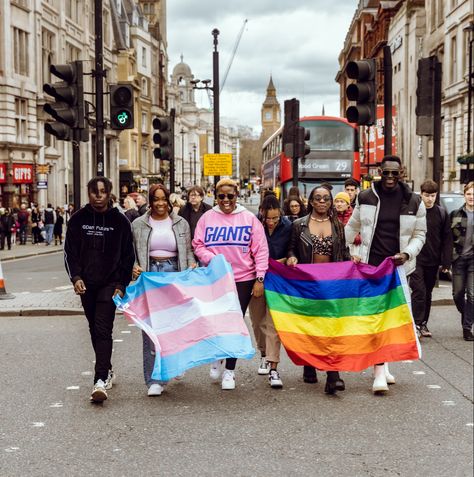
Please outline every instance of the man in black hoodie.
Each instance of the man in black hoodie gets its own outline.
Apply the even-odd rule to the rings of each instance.
[[[88,320],[92,344],[96,358],[94,384],[90,402],[101,402],[108,398],[106,391],[112,387],[113,375],[111,361],[113,340],[112,336],[115,308],[113,297],[117,294],[123,295],[125,289],[131,279],[134,260],[134,253],[130,222],[117,208],[112,207],[111,200],[112,182],[104,177],[95,177],[88,182],[89,203],[71,216],[68,225],[64,248],[66,269],[73,284],[75,293],[80,295],[85,314]]]

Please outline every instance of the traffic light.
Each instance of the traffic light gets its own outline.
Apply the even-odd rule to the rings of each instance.
[[[73,139],[72,129],[86,130],[87,134],[81,134],[81,140],[88,141],[88,133],[85,120],[83,80],[83,69],[81,61],[76,61],[65,65],[50,65],[50,73],[62,80],[61,82],[51,83],[45,83],[43,86],[43,91],[55,99],[55,103],[46,103],[43,108],[45,112],[52,116],[57,121],[46,123],[45,127],[45,131],[61,140],[69,141]]]
[[[347,76],[352,79],[356,79],[356,82],[348,85],[346,89],[346,94],[348,99],[357,103],[355,106],[349,106],[346,112],[346,117],[350,123],[356,123],[359,125],[371,125],[375,124],[376,118],[377,91],[376,88],[376,59],[364,59],[362,60],[348,62],[346,69]]]
[[[296,136],[296,129],[298,125],[299,117],[299,102],[296,98],[284,101],[284,124],[282,134],[282,139],[284,152],[287,158],[294,158],[294,148]]]
[[[153,153],[155,158],[160,159],[160,161],[171,161],[174,154],[173,127],[172,121],[170,117],[157,117],[153,119],[153,128],[158,131],[153,136],[153,142],[159,146],[154,149]],[[164,164],[160,162],[160,167],[164,167]]]
[[[433,135],[434,96],[435,61],[436,57],[432,56],[431,57],[419,59],[417,73],[417,87],[416,91],[417,101],[415,110],[416,118],[416,135]]]
[[[309,129],[307,129],[301,126],[297,126],[296,129],[295,152],[295,156],[298,158],[303,158],[310,153],[310,145],[305,141],[309,141],[310,137],[310,133]]]
[[[133,129],[134,127],[134,103],[133,86],[130,84],[117,84],[113,85],[110,85],[110,114],[111,128],[116,130]]]

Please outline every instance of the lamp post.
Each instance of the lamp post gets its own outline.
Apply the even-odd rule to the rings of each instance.
[[[470,22],[468,26],[464,28],[464,31],[469,31],[469,36],[468,47],[469,51],[468,88],[468,109],[467,132],[467,154],[471,153],[471,139],[472,105],[473,81],[474,72],[473,74],[473,54],[474,32],[474,22]]]
[[[197,150],[196,144],[193,144],[193,171],[194,185],[197,185],[196,166],[196,148]]]
[[[219,54],[217,49],[218,41],[219,30],[216,28],[212,30],[214,50],[213,53],[213,99],[214,121],[214,153],[216,154],[220,153],[220,140],[219,101]],[[220,179],[220,176],[214,176],[214,184],[215,186]]]
[[[185,187],[184,186],[184,138],[185,132],[184,128],[181,128],[180,132],[181,136],[181,147],[182,145],[181,152],[182,152],[181,157],[181,188]]]

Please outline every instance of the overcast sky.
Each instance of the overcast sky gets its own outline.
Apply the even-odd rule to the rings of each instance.
[[[327,115],[339,115],[339,90],[335,79],[338,69],[338,56],[359,0],[167,0],[167,32],[170,76],[182,53],[185,61],[191,68],[196,79],[212,79],[212,62],[213,40],[211,32],[215,27],[220,30],[219,41],[220,68],[221,82],[244,19],[248,20],[223,90],[221,94],[221,116],[235,118],[241,124],[253,127],[258,133],[261,129],[260,113],[270,75],[272,75],[283,115],[283,100],[295,97],[300,100],[300,112],[302,116],[320,114],[323,104]],[[209,107],[209,102],[204,92],[196,91],[196,98],[200,106]]]

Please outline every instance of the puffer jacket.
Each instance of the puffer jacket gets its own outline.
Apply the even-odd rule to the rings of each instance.
[[[359,193],[356,202],[356,206],[350,219],[345,228],[346,241],[349,245],[351,256],[360,256],[363,263],[368,263],[373,238],[380,208],[380,199],[376,189],[381,186],[379,182],[372,183],[371,189],[365,190]],[[426,210],[420,196],[412,192],[406,184],[400,182],[398,186],[402,187],[403,196],[400,214],[400,252],[408,255],[409,259],[405,262],[404,266],[407,276],[416,269],[416,258],[425,243],[426,231]],[[354,244],[354,240],[359,232],[361,236],[361,245]]]
[[[313,263],[313,244],[309,228],[310,215],[300,218],[293,222],[291,238],[288,249],[288,258],[293,257],[297,258],[299,264],[306,264]],[[339,262],[349,260],[350,256],[346,244],[344,236],[344,230],[343,226],[337,218],[331,222],[333,241],[333,247],[332,251],[331,262]]]
[[[144,271],[149,271],[150,267],[149,259],[150,245],[150,239],[153,228],[149,225],[150,209],[145,214],[139,217],[132,222],[132,229],[136,260],[135,265],[140,266]],[[172,220],[172,229],[176,238],[178,257],[178,263],[179,271],[184,270],[195,264],[195,260],[191,245],[190,227],[185,219],[171,212],[170,217]]]

